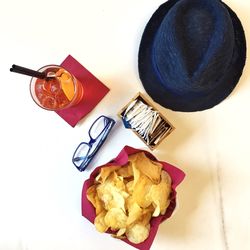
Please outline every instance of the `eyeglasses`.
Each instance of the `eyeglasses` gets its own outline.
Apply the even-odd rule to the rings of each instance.
[[[87,142],[81,142],[76,149],[73,155],[72,160],[72,161],[76,168],[80,171],[84,171],[94,157],[97,152],[103,144],[114,125],[115,124],[114,120],[108,117],[102,115],[102,116],[98,117],[91,126],[88,133],[89,135],[90,140],[87,144]]]

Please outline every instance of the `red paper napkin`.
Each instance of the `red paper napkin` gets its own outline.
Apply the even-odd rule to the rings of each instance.
[[[107,87],[91,73],[75,59],[70,55],[62,62],[61,66],[63,67],[75,76],[82,84],[84,89],[84,93],[82,101],[75,106],[64,110],[57,111],[56,113],[62,118],[69,124],[73,127],[97,105],[101,100],[108,92],[109,88]]]
[[[185,176],[185,173],[179,169],[165,162],[159,161],[150,153],[147,151],[142,150],[133,148],[128,146],[125,146],[116,158],[108,163],[98,167],[92,172],[89,179],[84,182],[82,193],[82,215],[86,218],[93,224],[96,216],[95,209],[92,205],[88,200],[86,194],[87,190],[90,186],[94,184],[94,180],[96,176],[97,176],[99,172],[101,167],[109,165],[125,165],[128,161],[128,156],[135,153],[140,152],[145,152],[146,156],[155,161],[159,162],[163,165],[163,169],[169,174],[172,180],[172,187],[171,198],[170,196],[171,201],[169,206],[165,214],[157,217],[152,217],[151,222],[150,221],[151,227],[149,236],[144,242],[137,244],[132,243],[126,239],[122,240],[128,244],[132,246],[141,250],[149,250],[153,242],[159,227],[160,223],[162,222],[171,216],[176,206],[176,193],[175,189],[183,180]]]

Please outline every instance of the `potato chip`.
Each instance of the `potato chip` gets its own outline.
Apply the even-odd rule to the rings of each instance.
[[[119,169],[116,171],[119,177],[120,176],[124,178],[128,178],[133,177],[133,171],[131,162],[130,161],[127,165],[123,166]]]
[[[129,241],[136,244],[140,243],[144,241],[148,238],[150,229],[150,225],[148,224],[145,226],[141,224],[134,224],[133,226],[128,228],[126,232],[126,235]]]
[[[125,226],[124,228],[119,229],[119,230],[116,235],[118,237],[120,237],[125,234],[126,230]]]
[[[132,194],[133,190],[133,186],[134,182],[133,180],[126,183],[126,189],[127,193]]]
[[[99,174],[95,179],[97,181],[101,183],[104,183],[106,179],[110,176],[110,174],[116,170],[118,170],[118,169],[122,167],[120,166],[107,166],[109,167],[105,167],[101,168],[101,170]]]
[[[87,199],[91,202],[94,207],[96,207],[96,206],[95,202],[96,203],[95,199],[96,195],[96,186],[94,185],[92,186],[90,186],[87,191],[86,196],[87,194]]]
[[[158,184],[160,182],[162,166],[160,163],[155,162],[151,160],[146,156],[144,152],[142,152],[137,154],[136,153],[136,157],[132,155],[133,156],[129,157],[129,160],[132,161],[132,164],[135,165],[138,170],[149,178],[154,184]]]
[[[104,204],[103,203],[98,196],[99,195],[96,195],[95,200],[96,215],[97,215],[103,211],[104,209]]]
[[[157,185],[153,185],[150,190],[148,196],[147,196],[149,200],[151,200],[153,205],[155,208],[155,210],[153,214],[153,217],[156,217],[160,215],[161,213],[162,215],[165,213],[168,206],[170,202],[169,200],[169,196],[171,191],[171,180],[168,174],[164,171],[162,171],[161,176],[161,182]]]
[[[118,189],[114,184],[113,182],[107,182],[99,185],[98,184],[97,191],[98,197],[100,197],[100,199],[104,204],[105,209],[108,210],[112,208],[119,208],[123,209],[124,212],[125,210],[125,198],[126,198],[130,195],[121,189]]]
[[[128,156],[128,162],[132,162],[130,163],[136,162],[137,158],[140,153],[134,153],[136,154],[132,154]]]
[[[129,210],[129,209],[135,202],[132,196],[130,195],[125,201],[125,207],[127,214]]]
[[[97,215],[94,221],[95,226],[98,231],[102,233],[107,231],[108,227],[105,223],[105,220],[104,220],[106,213],[106,211],[102,211],[99,215]]]
[[[118,208],[111,208],[107,213],[104,218],[105,224],[113,230],[118,230],[118,229],[126,227],[127,216],[126,215],[122,209]]]
[[[133,197],[135,202],[137,202],[137,203],[140,207],[144,208],[149,207],[152,201],[151,199],[147,199],[147,196],[150,190],[152,185],[153,185],[152,181],[145,175],[141,175],[139,179],[134,187],[133,193],[132,196]]]
[[[126,228],[125,228],[121,229],[116,233],[118,234],[111,234],[112,237],[118,239],[125,239],[126,237],[125,233],[126,231]],[[124,229],[125,230],[125,232],[123,233]],[[121,234],[122,232],[123,234]]]
[[[139,221],[140,223],[141,224],[145,226],[150,223],[150,222],[152,215],[153,211],[154,213],[154,209],[153,205],[151,205],[148,207],[143,209],[141,217]]]
[[[102,202],[97,194],[96,190],[96,186],[91,186],[87,191],[87,197],[88,199],[92,204],[95,208],[96,210],[96,215],[97,215],[103,211],[104,210],[104,206]]]
[[[133,184],[132,188],[134,188],[139,179],[141,174],[140,173],[140,172],[136,166],[136,164],[132,162],[132,166],[133,174],[134,177]]]
[[[128,197],[129,195],[126,191],[126,187],[124,183],[123,182],[123,178],[119,176],[114,172],[106,179],[105,183],[98,184],[97,189],[97,193],[100,198],[104,203],[105,209],[109,209],[115,207],[120,207],[124,209],[124,203],[125,203],[124,199]]]
[[[119,176],[117,176],[112,180],[114,185],[114,186],[120,190],[124,190],[123,191],[125,190],[125,186],[124,182],[123,177]],[[116,174],[115,172],[114,174]]]
[[[135,202],[134,202],[129,206],[128,207],[128,218],[126,223],[128,227],[130,225],[141,218],[142,214],[142,208]]]
[[[108,207],[108,209],[115,208],[121,208],[125,213],[125,200],[122,194],[123,193],[118,192],[114,192],[112,193],[113,199],[110,203]]]
[[[162,169],[162,165],[149,159],[144,153],[138,153],[129,156],[128,164],[121,166],[106,166],[101,169],[99,175],[96,177],[94,185],[88,188],[87,193],[87,197],[94,207],[97,215],[94,222],[96,229],[100,232],[105,232],[109,229],[116,231],[112,236],[119,239],[127,238],[130,241],[136,244],[140,243],[146,240],[149,234],[150,228],[150,222],[151,218],[164,214],[170,202],[169,197],[171,190],[171,177]]]

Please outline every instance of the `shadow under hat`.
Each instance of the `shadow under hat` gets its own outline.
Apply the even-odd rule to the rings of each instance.
[[[149,21],[144,31],[139,50],[138,66],[140,78],[147,93],[157,102],[163,106],[172,110],[186,112],[199,111],[211,108],[219,103],[230,94],[238,82],[244,68],[246,57],[246,42],[243,28],[240,21],[235,13],[225,4],[218,0],[169,0],[158,8]]]

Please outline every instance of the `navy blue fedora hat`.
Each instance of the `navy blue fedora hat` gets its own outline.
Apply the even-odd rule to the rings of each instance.
[[[199,111],[211,108],[219,103],[230,94],[238,82],[244,68],[246,57],[246,42],[243,28],[240,21],[237,16],[226,4],[219,0],[169,0],[160,6],[152,16],[145,28],[141,41],[139,49],[138,61],[139,75],[142,83],[147,93],[151,96],[153,100],[165,107],[173,110],[186,112]]]

